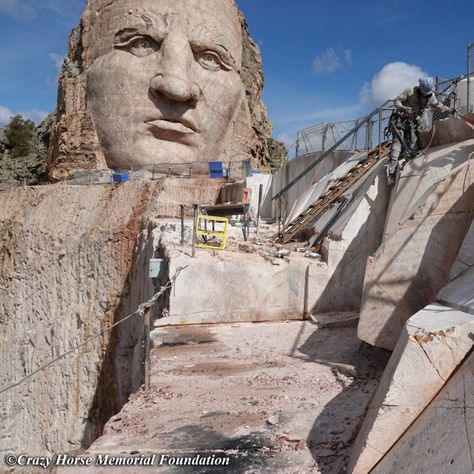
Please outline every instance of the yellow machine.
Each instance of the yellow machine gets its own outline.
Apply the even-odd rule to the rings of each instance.
[[[228,218],[205,215],[198,215],[196,225],[196,246],[202,248],[223,250],[226,248],[228,236]]]

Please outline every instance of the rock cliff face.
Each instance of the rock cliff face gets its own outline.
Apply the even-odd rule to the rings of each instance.
[[[259,47],[250,36],[247,23],[242,13],[241,18],[243,37],[243,58],[242,79],[244,83],[253,127],[255,133],[254,142],[250,152],[253,158],[253,164],[258,167],[265,166],[271,166],[271,160],[267,143],[267,139],[271,137],[272,131],[272,126],[269,120],[267,109],[261,98],[261,95],[264,84],[264,76],[262,59]]]
[[[94,60],[94,43],[98,41],[94,32],[94,23],[104,9],[111,9],[111,2],[89,0],[79,24],[70,34],[68,54],[60,74],[57,110],[56,118],[54,123],[51,144],[48,152],[49,174],[52,179],[63,179],[76,170],[106,168],[103,152],[87,106],[86,91],[88,73]],[[233,160],[242,160],[252,156],[253,166],[265,167],[269,160],[267,145],[267,138],[271,136],[271,125],[269,121],[266,108],[261,98],[264,79],[261,55],[258,47],[249,35],[247,24],[242,14],[239,12],[242,30],[242,42],[243,46],[241,76],[245,91],[245,99],[241,105],[241,109],[234,119],[232,137],[225,151],[226,156],[212,157],[210,161],[218,159]]]
[[[153,295],[156,289],[152,280],[148,279],[148,259],[159,255],[160,232],[155,217],[179,215],[179,204],[195,198],[200,202],[216,202],[221,183],[206,181],[169,179],[164,181],[132,181],[119,186],[109,185],[72,186],[56,185],[12,189],[1,193],[0,228],[0,390],[131,313],[143,302]],[[89,444],[101,431],[103,423],[121,408],[131,392],[143,383],[142,356],[143,319],[133,318],[25,382],[0,395],[0,451],[24,452],[26,446],[31,453],[65,452]]]

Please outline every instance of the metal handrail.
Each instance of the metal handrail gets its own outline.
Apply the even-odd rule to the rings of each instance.
[[[272,197],[272,200],[276,200],[279,199],[290,189],[298,182],[310,171],[329,155],[333,152],[349,138],[353,135],[372,119],[375,115],[380,114],[383,109],[390,103],[394,101],[388,100],[383,104],[374,110],[364,118],[352,129],[338,141],[325,152],[301,173],[296,177],[287,185],[280,191]]]
[[[471,57],[472,51],[474,48],[474,43],[472,43],[467,45],[467,71],[466,75],[467,79],[467,112],[469,113],[471,112],[470,107],[470,91],[471,73],[472,75],[471,66]]]

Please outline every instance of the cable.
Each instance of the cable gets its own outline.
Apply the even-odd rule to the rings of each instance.
[[[436,120],[433,124],[431,136],[430,140],[427,146],[420,152],[418,156],[423,156],[429,148],[430,148],[434,138],[436,126]]]
[[[141,316],[145,315],[145,310],[151,308],[165,292],[167,290],[171,288],[178,276],[187,266],[182,267],[178,267],[174,275],[166,285],[160,288],[160,290],[149,300],[139,305],[136,311],[132,313],[96,334],[91,337],[82,343],[69,350],[52,360],[36,369],[26,376],[14,383],[0,390],[0,394],[1,394],[13,388],[18,386],[38,373],[48,368],[57,362],[86,345],[90,342],[102,336],[107,332],[131,318],[137,314]]]

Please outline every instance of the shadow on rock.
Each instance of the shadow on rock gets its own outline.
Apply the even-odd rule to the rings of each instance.
[[[336,381],[341,387],[340,393],[323,407],[315,421],[307,439],[307,445],[321,472],[325,474],[340,474],[345,472],[350,453],[350,449],[359,429],[366,408],[378,384],[381,374],[391,354],[387,351],[370,346],[359,341],[354,337],[352,342],[343,347],[334,343],[338,338],[338,332],[356,330],[352,329],[342,329],[320,330],[316,331],[299,347],[299,351],[308,357],[308,362],[321,364],[330,367]]]

